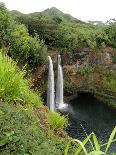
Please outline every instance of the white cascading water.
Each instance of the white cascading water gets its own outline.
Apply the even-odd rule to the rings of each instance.
[[[54,85],[54,76],[53,65],[52,60],[50,56],[48,56],[49,63],[48,74],[48,84],[47,99],[47,104],[50,110],[50,111],[54,112],[55,110],[54,96],[55,98],[54,94],[55,92]]]
[[[57,73],[57,77],[56,90],[56,106],[59,110],[60,109],[64,106],[63,101],[63,73],[61,63],[61,58],[59,54],[58,56],[58,62]]]

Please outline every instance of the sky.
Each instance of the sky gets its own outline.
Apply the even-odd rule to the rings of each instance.
[[[70,14],[76,18],[85,21],[91,20],[94,21],[102,21],[106,22],[108,20],[112,18],[116,18],[116,0],[0,0],[0,2],[4,2],[9,10],[16,10],[21,12],[24,13],[40,12],[46,9],[51,7],[55,7],[62,11],[62,12]]]

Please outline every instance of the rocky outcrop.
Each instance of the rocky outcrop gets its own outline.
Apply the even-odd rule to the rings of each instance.
[[[92,68],[94,67],[81,67],[79,68],[72,66],[72,68],[67,66],[64,66],[64,88],[65,96],[68,96],[69,99],[69,96],[75,96],[76,93],[77,95],[81,92],[87,92],[91,93],[97,97],[99,99],[103,101],[109,105],[116,108],[116,72],[113,71],[108,68],[107,67],[104,71],[104,66],[103,68],[99,66]]]

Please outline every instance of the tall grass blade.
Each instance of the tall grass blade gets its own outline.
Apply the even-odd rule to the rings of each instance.
[[[74,141],[78,143],[80,144],[78,145],[80,145],[82,149],[85,154],[86,155],[88,155],[87,151],[83,144],[80,140],[75,139]],[[77,149],[77,150],[74,155],[78,155],[80,152],[81,151]]]
[[[92,133],[88,136],[82,141],[83,145],[84,145],[88,142],[92,135]],[[78,155],[82,150],[82,148],[83,147],[79,146],[76,151],[74,155]]]
[[[116,125],[112,132],[108,141],[107,146],[105,151],[105,155],[106,154],[110,146],[113,141],[114,136],[115,138],[116,132]]]
[[[93,151],[88,155],[104,155],[105,153],[101,151]]]
[[[88,136],[88,135],[84,128],[82,124],[80,124],[86,136],[87,138]],[[89,137],[88,141],[89,141],[91,145],[93,150],[95,150],[91,140]]]
[[[104,143],[106,144],[102,144],[101,147],[102,147],[108,144],[109,143]],[[115,140],[112,140],[112,144],[114,142],[116,142],[116,138]]]
[[[92,133],[93,139],[95,145],[96,151],[100,151],[100,145],[96,136],[94,133]]]

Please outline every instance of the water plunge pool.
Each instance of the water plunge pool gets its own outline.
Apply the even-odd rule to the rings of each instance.
[[[100,101],[95,98],[92,94],[86,93],[80,93],[77,98],[71,101],[70,102],[68,106],[65,110],[64,114],[68,114],[69,118],[69,124],[66,130],[69,135],[74,138],[76,138],[80,140],[83,140],[86,136],[86,134],[91,134],[89,133],[94,132],[98,138],[100,143],[102,144],[106,142],[107,142],[111,133],[113,129],[116,125],[116,110],[111,109]],[[114,143],[112,143],[110,150],[111,151],[116,152],[116,144]]]

